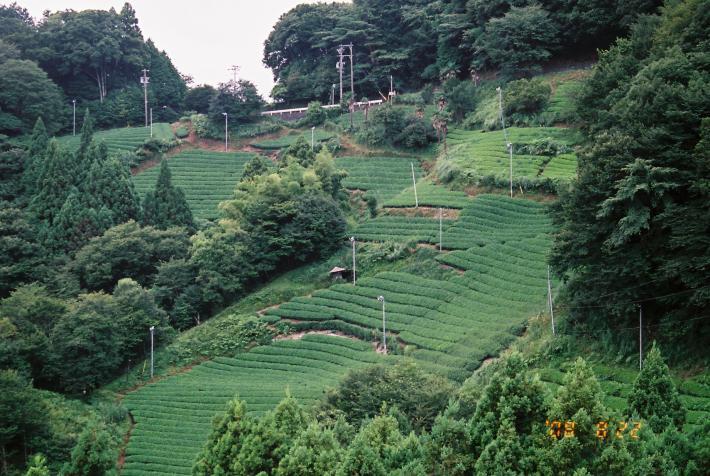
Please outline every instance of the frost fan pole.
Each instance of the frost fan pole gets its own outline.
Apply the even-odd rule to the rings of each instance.
[[[442,215],[442,209],[440,206],[439,211],[439,236],[440,240],[439,245],[439,251],[442,252],[443,242],[443,236]]]
[[[418,208],[418,199],[416,185],[415,173],[414,171],[413,162],[410,162],[412,174],[413,183],[415,199],[415,208]]]
[[[380,296],[376,299],[382,303],[382,316],[383,314],[382,329],[383,333],[382,338],[384,353],[387,354],[386,333],[386,326],[385,321],[386,323],[385,304],[385,300],[384,296]]]
[[[502,105],[502,89],[497,86],[496,90],[499,96],[499,107],[501,123],[507,148],[509,153],[510,163],[510,197],[513,198],[513,155],[512,144],[509,142],[504,120],[504,113]]]
[[[144,88],[144,98],[145,120],[145,126],[148,127],[148,110],[147,89],[150,78],[147,75],[148,69],[142,69],[143,75],[141,78],[141,82]]]
[[[350,240],[352,244],[352,272],[353,284],[355,287],[356,283],[356,241],[354,236],[353,235],[350,239]]]

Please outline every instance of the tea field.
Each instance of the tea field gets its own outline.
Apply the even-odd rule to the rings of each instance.
[[[107,145],[110,153],[131,152],[139,148],[146,140],[150,139],[150,128],[139,126],[100,131],[94,132],[94,139]],[[168,141],[175,139],[170,124],[166,123],[153,123],[153,138]],[[77,136],[63,136],[58,138],[59,142],[67,147],[74,148],[79,146],[80,140],[80,133],[77,129]]]
[[[353,235],[359,240],[379,242],[392,241],[403,242],[414,241],[426,243],[438,243],[439,237],[439,219],[424,217],[414,217],[383,215],[359,225]],[[446,219],[442,221],[442,227],[448,227],[454,220]]]
[[[448,134],[449,153],[446,160],[450,161],[453,166],[465,174],[479,177],[490,176],[506,179],[510,177],[510,160],[503,131],[468,131],[455,129]],[[571,146],[577,142],[576,132],[563,128],[548,127],[534,128],[525,128],[513,127],[508,129],[509,141],[514,144],[513,165],[513,180],[530,179],[540,176],[553,177],[549,174],[545,174],[546,166],[558,157],[524,154],[516,152],[523,146],[547,139],[566,146]],[[553,178],[570,179],[576,172],[576,167],[555,168],[556,174]],[[575,154],[568,154],[566,160],[576,160]]]
[[[407,353],[424,365],[455,380],[461,380],[477,367],[485,357],[497,354],[521,329],[526,319],[544,309],[546,298],[547,255],[551,241],[549,236],[550,226],[544,205],[495,195],[480,195],[462,211],[459,220],[448,220],[443,239],[444,247],[461,250],[438,255],[437,260],[463,272],[438,280],[403,272],[387,272],[358,280],[357,285],[337,284],[325,290],[316,291],[312,296],[296,298],[266,313],[273,319],[299,320],[304,327],[339,329],[358,335],[367,336],[380,331],[382,315],[377,296],[383,295],[386,301],[387,327],[411,348]],[[438,219],[420,217],[381,216],[362,225],[355,231],[355,236],[364,240],[427,241],[438,243]]]
[[[503,195],[483,194],[475,197],[471,204],[462,210],[458,219],[450,226],[444,229],[443,236],[444,247],[454,249],[467,249],[493,242],[506,243],[515,243],[530,238],[536,238],[549,241],[548,235],[552,230],[551,220],[547,213],[547,206],[543,204],[529,200],[519,199],[512,199]]]
[[[441,185],[432,183],[429,179],[418,181],[416,188],[416,200],[413,186],[411,186],[397,195],[385,201],[383,206],[388,207],[413,207],[418,203],[419,206],[430,207],[439,207],[460,209],[466,207],[471,201],[464,192],[458,191],[452,191]]]
[[[283,340],[259,347],[233,358],[218,358],[195,367],[190,371],[169,377],[130,393],[124,398],[124,404],[132,414],[135,422],[127,448],[123,476],[154,475],[189,475],[194,461],[211,431],[212,417],[224,410],[226,402],[236,396],[246,401],[248,412],[259,415],[273,408],[284,397],[287,390],[304,405],[311,405],[321,398],[326,387],[335,385],[347,370],[383,361],[382,357],[375,353],[369,344],[346,338],[317,335],[308,335],[299,340]]]
[[[382,202],[397,195],[412,184],[412,163],[416,178],[422,177],[423,173],[418,160],[400,157],[340,157],[335,160],[338,168],[345,169],[349,174],[342,183],[348,189],[365,191],[377,198],[378,202]]]
[[[252,158],[254,154],[242,153],[225,153],[202,150],[188,150],[167,159],[171,172],[173,185],[181,188],[185,194],[188,203],[195,217],[201,219],[213,219],[218,217],[218,203],[232,197],[234,189],[242,175],[245,164]],[[133,177],[136,190],[142,199],[146,192],[154,188],[159,171],[159,167],[153,167]]]

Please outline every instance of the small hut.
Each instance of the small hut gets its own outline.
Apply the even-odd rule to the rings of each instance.
[[[344,280],[348,280],[352,278],[352,271],[345,268],[335,266],[329,273],[330,276],[333,281]]]

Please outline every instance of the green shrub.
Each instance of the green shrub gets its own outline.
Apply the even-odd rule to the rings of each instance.
[[[543,110],[549,100],[551,93],[550,85],[538,78],[531,79],[522,79],[510,82],[506,85],[504,99],[505,112],[507,115],[520,114],[536,114]]]
[[[573,149],[569,146],[556,141],[549,137],[545,138],[535,139],[532,143],[522,144],[514,144],[514,153],[528,155],[551,156],[555,156],[566,153],[570,153]]]
[[[306,112],[305,121],[309,126],[318,126],[324,123],[326,119],[326,113],[319,101],[314,101],[309,103],[308,108]]]
[[[355,135],[356,142],[372,147],[381,145],[386,142],[386,130],[384,126],[380,125],[371,125],[366,128],[359,130]]]
[[[189,136],[189,130],[184,126],[180,126],[176,129],[175,133],[176,137],[180,138],[178,139],[183,139]]]
[[[408,116],[405,121],[406,124],[401,133],[396,136],[394,143],[412,149],[425,147],[436,138],[432,125],[423,119],[415,116]]]

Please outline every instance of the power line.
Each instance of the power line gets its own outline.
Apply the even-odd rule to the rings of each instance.
[[[696,292],[706,288],[710,288],[710,285],[702,286],[702,287],[671,293],[664,295],[641,299],[631,301],[627,301],[616,303],[617,304],[641,304],[641,303],[659,300],[669,297],[690,293]],[[608,305],[599,305],[577,306],[572,306],[562,305],[560,306],[556,306],[560,309],[572,310],[575,309],[593,309],[608,308]]]

